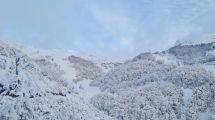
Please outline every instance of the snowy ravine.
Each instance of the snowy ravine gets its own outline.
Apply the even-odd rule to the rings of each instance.
[[[215,120],[215,52],[215,43],[214,38],[207,38],[204,42],[204,36],[200,40],[189,42],[191,43],[180,42],[166,51],[153,53],[142,53],[135,57],[125,62],[119,62],[98,58],[93,56],[81,55],[75,52],[60,50],[44,50],[2,41],[0,43],[0,120]]]

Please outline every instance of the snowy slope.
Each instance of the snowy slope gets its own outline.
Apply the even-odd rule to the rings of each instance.
[[[68,76],[61,74],[53,75],[48,71],[42,71],[44,70],[34,59],[29,57],[18,50],[6,43],[2,42],[0,44],[0,77],[0,119],[3,120],[17,120],[15,119],[42,120],[48,119],[55,120],[68,120],[72,119],[77,120],[90,120],[113,119],[99,111],[94,107],[87,101],[72,89],[69,87],[74,86],[72,82],[69,84],[72,84],[68,86],[64,84],[59,84],[63,82],[58,79],[54,80],[49,78],[64,78],[61,80],[66,80]],[[59,67],[50,67],[53,65],[45,62],[45,67],[47,63],[51,70]],[[61,69],[55,69],[57,73]],[[60,59],[58,62],[62,62]],[[46,74],[42,72],[48,72]],[[75,76],[71,76],[71,78]]]

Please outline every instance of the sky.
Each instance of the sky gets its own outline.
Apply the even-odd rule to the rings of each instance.
[[[215,33],[215,0],[0,0],[0,39],[3,40],[12,41],[35,47],[46,49],[60,49],[71,50],[82,53],[115,57],[123,57],[134,56],[142,52],[155,51],[161,51],[173,46],[176,40],[181,40],[188,37],[209,33]]]

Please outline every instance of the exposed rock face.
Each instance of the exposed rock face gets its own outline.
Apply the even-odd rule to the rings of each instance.
[[[140,60],[146,60],[155,61],[155,58],[152,53],[147,52],[145,53],[141,53],[141,54],[137,56],[132,59],[133,62]]]
[[[76,72],[76,78],[77,79],[73,80],[77,82],[84,79],[87,79],[94,80],[102,75],[103,75],[103,71],[97,66],[96,65],[96,64],[90,61],[82,59],[82,58],[74,56],[70,56],[69,55],[68,60],[72,65],[73,63],[73,67],[76,69],[77,74]]]
[[[168,50],[169,53],[175,56],[179,59],[184,60],[182,61],[186,64],[204,63],[215,61],[215,54],[211,53],[211,52],[215,51],[215,42],[210,43],[204,44],[204,43],[196,45],[180,45],[173,47]]]

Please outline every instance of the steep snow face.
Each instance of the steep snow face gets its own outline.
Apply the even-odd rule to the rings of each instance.
[[[59,50],[53,49],[55,50],[48,50],[33,48],[21,45],[17,44],[19,45],[13,45],[19,48],[18,49],[22,50],[23,52],[35,60],[42,60],[47,62],[51,62],[53,64],[57,64],[61,70],[66,71],[64,74],[65,79],[72,81],[79,81],[82,79],[94,79],[104,72],[108,72],[111,69],[121,64],[122,63],[111,60],[108,58],[104,58],[96,57],[91,55],[87,55],[79,54],[76,52],[75,51]],[[88,74],[91,73],[93,74]],[[83,75],[86,74],[85,76]]]
[[[99,88],[89,86],[90,82],[100,76],[104,74],[103,73],[100,67],[96,66],[96,64],[88,60],[86,60],[82,58],[70,55],[71,56],[62,55],[64,56],[51,54],[47,54],[40,54],[40,56],[34,57],[34,60],[40,67],[42,74],[47,77],[50,81],[54,81],[63,86],[71,90],[75,93],[86,100],[88,100],[94,95],[100,92]]]
[[[92,62],[104,72],[106,72],[115,67],[119,65],[124,61],[121,60],[120,62],[116,60],[111,59],[106,57],[104,58],[96,56],[90,55],[81,54],[76,52],[77,51],[69,50],[61,50],[55,49],[49,50],[34,48],[18,44],[19,43],[13,44],[15,43],[10,43],[18,49],[20,50],[29,56],[34,59],[40,59],[46,57],[52,58],[52,62],[53,61],[59,65],[63,66],[62,67],[62,69],[67,70],[66,66],[68,66],[68,61],[65,60],[68,60],[68,57],[72,57],[72,56],[80,59],[83,60]]]
[[[59,66],[47,60],[41,60],[35,61],[9,45],[5,43],[1,42],[0,45],[0,120],[21,120],[25,119],[30,120],[45,120],[49,119],[54,120],[84,120],[88,119],[93,120],[102,120],[100,119],[108,120],[113,119],[99,111],[78,95],[64,82],[64,78],[63,73],[59,67]],[[44,66],[43,68],[40,66]]]

